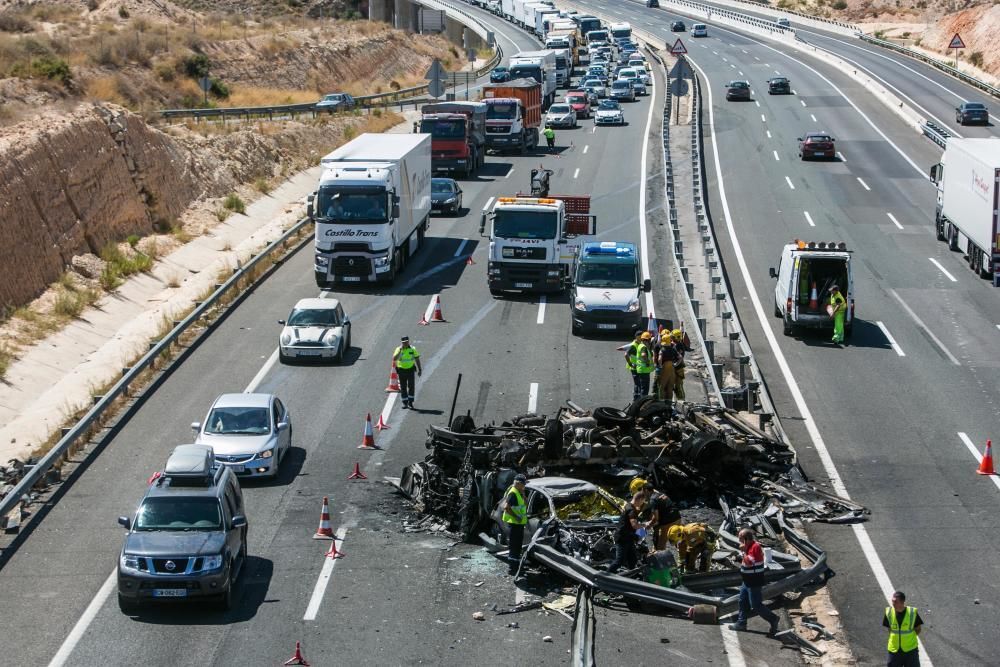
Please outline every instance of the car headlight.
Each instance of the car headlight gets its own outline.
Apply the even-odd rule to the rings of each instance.
[[[339,335],[336,333],[331,331],[324,337],[324,341],[326,346],[331,347],[336,345],[339,341]]]
[[[280,340],[281,344],[284,345],[289,345],[291,342],[291,335],[286,333],[281,335]]]
[[[126,569],[139,570],[140,556],[124,553],[120,557],[121,566]]]
[[[629,312],[635,312],[639,310],[640,305],[638,299],[634,299],[628,303],[627,310]]]
[[[257,456],[257,458],[264,459],[268,459],[273,457],[274,452],[273,448],[271,448],[260,452]]]
[[[203,570],[212,570],[221,568],[223,563],[223,556],[220,554],[215,554],[203,558]]]
[[[390,263],[390,258],[389,255],[374,258],[374,263],[375,267],[380,268],[387,267]]]
[[[586,311],[586,305],[584,301],[580,299],[577,299],[574,304],[574,308],[577,310],[582,311]]]
[[[315,257],[315,265],[323,267],[329,266],[330,261],[329,257],[317,254]]]
[[[443,202],[446,204],[451,204],[456,202],[457,198],[458,197],[450,197]]]

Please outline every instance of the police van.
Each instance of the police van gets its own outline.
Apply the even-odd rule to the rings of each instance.
[[[610,241],[585,243],[581,249],[576,271],[571,284],[572,292],[571,298],[572,332],[578,334],[589,331],[627,332],[631,335],[634,329],[643,328],[645,321],[640,302],[641,292],[650,292],[651,280],[640,280],[640,269],[637,249],[634,243]]]

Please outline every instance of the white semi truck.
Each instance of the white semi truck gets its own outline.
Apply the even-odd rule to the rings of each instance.
[[[929,178],[937,185],[936,228],[938,240],[947,241],[951,250],[962,250],[962,240],[969,267],[985,278],[992,279],[994,286],[1000,286],[1000,221],[998,217],[1000,206],[1000,138],[961,138],[949,137],[940,162],[932,167]]]
[[[336,284],[370,282],[391,283],[422,243],[427,229],[431,205],[431,136],[427,134],[383,134],[365,133],[321,159],[321,173],[317,189],[308,199],[307,214],[315,223],[315,276],[317,287],[329,288]]]
[[[521,78],[529,78],[539,82],[541,86],[542,110],[547,110],[554,100],[557,88],[556,53],[552,50],[541,50],[537,51],[522,52],[510,58],[509,63],[510,79],[515,80]]]

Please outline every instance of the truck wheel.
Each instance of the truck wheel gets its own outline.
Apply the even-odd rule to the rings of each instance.
[[[958,243],[958,239],[959,233],[958,228],[948,222],[948,235],[949,249],[953,251],[959,250]]]
[[[936,235],[938,240],[943,242],[947,240],[945,233],[944,223],[939,214],[936,219]]]
[[[783,334],[786,336],[793,336],[793,326],[787,319],[783,319]]]
[[[544,431],[544,451],[547,458],[554,459],[560,458],[562,454],[564,428],[561,421],[557,419],[551,419],[545,422]]]

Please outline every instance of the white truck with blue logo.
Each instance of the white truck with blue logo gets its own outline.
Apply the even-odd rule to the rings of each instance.
[[[638,252],[635,244],[617,241],[584,243],[573,279],[571,299],[572,333],[578,334],[588,331],[627,332],[630,336],[636,328],[643,328],[645,319],[640,300],[642,292],[650,292],[652,282],[648,279],[642,280]]]

